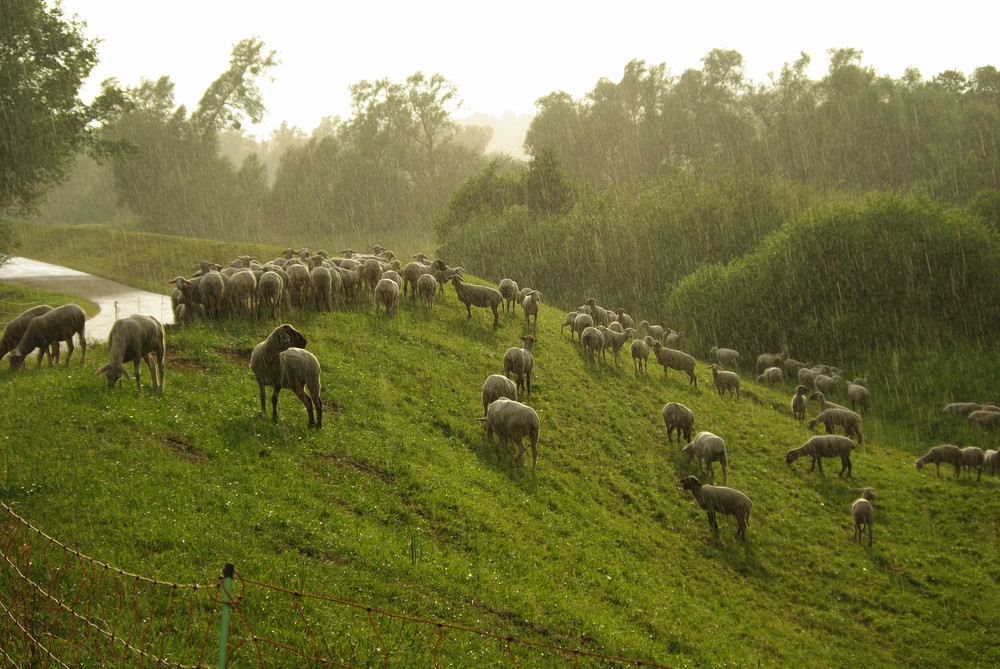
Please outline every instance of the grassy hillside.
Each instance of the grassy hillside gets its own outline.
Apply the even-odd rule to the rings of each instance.
[[[481,310],[469,321],[450,287],[429,315],[406,301],[396,319],[375,318],[366,304],[322,315],[289,313],[323,366],[324,428],[308,431],[301,403],[283,391],[277,424],[258,415],[257,389],[248,366],[249,352],[274,326],[229,321],[169,332],[165,395],[138,395],[128,386],[109,391],[91,374],[105,360],[103,347],[94,346],[86,366],[0,374],[5,429],[0,498],[45,531],[72,547],[132,572],[176,582],[201,582],[228,561],[249,578],[413,615],[548,643],[678,666],[768,665],[843,666],[986,666],[1000,664],[1000,648],[991,640],[998,623],[1000,481],[994,476],[976,482],[912,468],[927,442],[900,439],[901,429],[876,413],[865,420],[866,444],[854,456],[854,480],[840,480],[830,460],[823,476],[803,463],[785,466],[784,453],[811,435],[786,409],[791,387],[771,390],[746,381],[742,400],[718,397],[701,362],[698,389],[657,367],[637,377],[628,361],[589,368],[568,336],[558,334],[563,314],[542,306],[532,404],[542,420],[538,472],[501,463],[474,419],[482,413],[479,390],[485,376],[501,371],[501,356],[523,331],[523,320],[506,314],[495,332]],[[659,412],[666,401],[680,401],[695,410],[697,427],[725,437],[730,455],[729,483],[755,501],[747,542],[736,541],[730,517],[716,533],[677,479],[696,471],[665,438]],[[852,544],[849,505],[862,485],[878,488],[874,548]],[[985,437],[931,415],[944,442],[952,432],[987,445]],[[541,654],[517,658],[521,666],[552,666]],[[444,648],[448,664],[467,665],[469,659]],[[204,255],[188,246],[180,256]]]

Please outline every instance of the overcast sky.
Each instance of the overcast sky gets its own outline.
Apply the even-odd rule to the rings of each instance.
[[[277,52],[282,64],[271,71],[274,81],[261,86],[268,115],[261,125],[246,129],[262,139],[284,120],[310,132],[323,116],[350,116],[349,86],[359,81],[386,78],[400,82],[413,72],[440,73],[456,85],[464,102],[457,119],[473,113],[533,113],[535,100],[558,89],[580,99],[603,77],[617,81],[628,61],[641,58],[651,64],[666,63],[673,75],[701,65],[700,59],[713,48],[734,49],[743,55],[748,76],[761,84],[804,51],[812,57],[811,75],[818,79],[826,70],[828,48],[854,47],[863,51],[865,64],[896,78],[908,67],[917,67],[927,79],[948,68],[970,73],[979,65],[1000,65],[996,36],[1000,3],[962,0],[934,4],[876,0],[846,0],[822,4],[791,0],[684,2],[666,0],[602,2],[515,0],[496,2],[437,0],[325,0],[171,0],[63,0],[64,11],[87,22],[86,34],[103,40],[99,47],[100,63],[82,94],[89,102],[102,79],[115,76],[125,86],[169,74],[176,86],[177,102],[194,108],[207,86],[226,69],[233,44],[254,34]]]

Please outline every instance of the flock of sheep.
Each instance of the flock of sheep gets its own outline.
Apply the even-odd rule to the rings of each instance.
[[[382,246],[365,255],[346,250],[340,258],[321,252],[287,250],[279,257],[261,264],[249,256],[239,256],[226,267],[202,261],[191,278],[173,278],[172,306],[177,324],[223,316],[279,319],[286,308],[331,310],[343,300],[356,302],[367,298],[377,313],[395,316],[402,293],[430,310],[436,295],[450,281],[471,319],[473,307],[491,310],[496,328],[500,310],[513,312],[516,304],[523,310],[526,328],[536,328],[541,293],[505,277],[496,288],[464,282],[462,270],[419,254],[405,266]],[[862,414],[870,408],[870,394],[860,378],[844,384],[836,369],[826,365],[810,366],[780,354],[765,353],[756,358],[757,383],[772,385],[791,379],[799,381],[790,405],[794,419],[804,421],[809,401],[815,401],[820,412],[808,422],[811,429],[822,423],[826,432],[787,452],[786,464],[810,456],[813,470],[826,458],[840,458],[842,475],[852,476],[851,451],[863,443]],[[636,374],[645,372],[650,352],[663,369],[682,371],[696,388],[695,357],[677,348],[686,334],[634,319],[622,308],[607,311],[592,298],[567,314],[559,332],[570,326],[570,339],[578,339],[588,366],[605,361],[610,348],[615,365],[627,341]],[[480,390],[487,438],[498,437],[501,456],[521,461],[528,438],[535,470],[540,421],[534,409],[518,401],[519,393],[531,394],[534,334],[521,336],[522,346],[509,348],[502,357],[503,374],[490,374]],[[277,419],[278,393],[289,387],[306,407],[309,427],[322,428],[321,364],[306,348],[306,338],[290,324],[281,324],[252,350],[250,366],[258,385],[261,414],[266,414],[266,387],[272,387],[272,418]],[[73,304],[54,308],[44,305],[26,310],[7,325],[0,340],[0,358],[9,353],[11,369],[19,369],[27,356],[38,349],[38,366],[47,355],[50,365],[59,363],[60,342],[68,342],[67,366],[74,350],[72,338],[77,335],[85,363],[84,312]],[[163,326],[153,317],[135,314],[116,321],[109,335],[108,362],[94,373],[105,376],[109,387],[128,375],[124,363],[132,362],[137,387],[141,393],[140,362],[147,362],[155,392],[163,391],[165,338]],[[662,408],[662,419],[671,444],[674,431],[687,442],[681,451],[688,462],[697,459],[700,476],[705,468],[714,482],[713,463],[719,463],[726,483],[728,462],[725,440],[706,430],[693,435],[694,413],[681,403],[669,402]],[[744,538],[753,503],[745,493],[728,487],[704,484],[695,476],[686,476],[679,481],[707,513],[711,527],[717,528],[716,513],[735,516],[738,538]],[[1000,471],[998,451],[941,444],[916,461],[918,471],[926,464],[952,464],[958,477],[963,469],[994,473]],[[735,349],[712,347],[711,377],[719,395],[741,398],[740,355]],[[946,406],[945,414],[967,417],[971,424],[986,428],[1000,427],[1000,408],[991,404],[959,403]],[[865,487],[851,508],[856,538],[861,541],[866,530],[871,546],[875,491]],[[852,408],[827,400],[843,389]],[[517,446],[517,455],[507,452],[511,444]],[[834,434],[839,426],[846,435]]]

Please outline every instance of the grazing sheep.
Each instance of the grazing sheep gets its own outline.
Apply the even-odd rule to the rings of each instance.
[[[699,474],[702,474],[702,461],[707,466],[709,475],[714,482],[714,471],[711,463],[718,461],[722,468],[724,483],[727,479],[727,452],[724,440],[711,432],[703,431],[697,434],[692,442],[683,447],[682,451],[688,462],[697,456],[699,467]]]
[[[519,289],[518,285],[513,279],[507,278],[503,278],[498,285],[498,289],[502,296],[504,301],[503,305],[504,311],[513,311],[515,301],[518,297]]]
[[[385,269],[382,275],[382,278],[389,279],[395,282],[400,289],[402,289],[403,282],[401,277],[397,271],[393,269]]]
[[[827,395],[834,395],[840,387],[841,378],[837,375],[830,376],[821,373],[816,375],[813,380],[813,385],[815,390],[820,391]]]
[[[695,359],[687,353],[664,347],[659,341],[654,340],[652,348],[655,357],[657,361],[663,368],[666,376],[668,369],[673,369],[687,373],[689,380],[689,385],[693,385],[697,388],[697,378],[695,374]]]
[[[514,347],[507,349],[503,357],[504,376],[510,378],[511,374],[516,375],[516,388],[519,390],[523,388],[527,394],[531,394],[531,375],[533,367],[533,360],[532,347],[536,340],[532,334],[520,337],[523,344],[521,348]],[[510,399],[518,399],[514,397]]]
[[[437,288],[437,282],[431,274],[420,274],[416,281],[413,293],[425,307],[429,310],[433,309]]]
[[[789,358],[783,361],[781,366],[786,378],[791,379],[797,379],[799,370],[806,367],[805,363]]]
[[[848,477],[852,477],[852,470],[851,453],[856,447],[855,443],[849,438],[837,435],[829,434],[811,437],[806,443],[799,447],[789,450],[786,455],[786,464],[790,465],[800,457],[810,456],[813,460],[809,471],[813,471],[818,463],[820,474],[822,474],[822,458],[840,458],[842,465],[840,476],[847,472]]]
[[[573,337],[573,333],[575,332],[580,334],[582,344],[582,333],[586,328],[594,326],[594,321],[592,316],[588,313],[577,312],[577,315],[571,328],[571,340]]]
[[[450,279],[455,288],[459,300],[466,306],[469,320],[471,316],[471,307],[490,308],[494,316],[493,327],[497,327],[499,316],[498,308],[503,299],[499,291],[488,286],[463,283],[463,277],[456,273],[452,273]]]
[[[738,351],[728,348],[720,348],[713,345],[709,353],[712,357],[719,365],[733,369],[739,369],[739,361],[740,355]]]
[[[984,469],[986,473],[993,474],[1000,472],[1000,451],[991,449],[984,452]]]
[[[816,401],[821,412],[830,409],[843,409],[847,410],[847,408],[841,405],[827,401],[823,392],[819,391],[816,391],[809,396],[810,400]]]
[[[748,496],[741,492],[730,488],[702,484],[696,476],[688,476],[679,480],[685,490],[690,490],[700,507],[707,512],[710,525],[713,529],[718,529],[716,518],[716,513],[734,516],[737,522],[736,537],[744,539],[749,522],[752,506],[752,502]]]
[[[967,419],[972,426],[983,429],[996,429],[1000,428],[1000,412],[984,409],[982,410],[974,411],[968,415]]]
[[[114,323],[109,334],[108,362],[95,372],[93,376],[104,375],[109,388],[114,386],[122,376],[129,378],[123,363],[133,362],[135,380],[138,391],[142,392],[140,373],[140,362],[145,361],[151,377],[154,392],[163,393],[164,369],[165,335],[163,325],[155,318],[149,315],[133,314]]]
[[[980,447],[967,447],[961,449],[960,469],[963,468],[968,472],[970,479],[972,469],[975,468],[977,472],[977,481],[980,481],[985,463],[985,453]]]
[[[605,339],[602,331],[595,327],[587,327],[581,334],[581,343],[585,353],[587,361],[596,363],[599,355],[603,358],[605,347]]]
[[[804,420],[806,414],[807,404],[806,394],[808,390],[804,385],[797,385],[796,392],[791,401],[791,407],[794,419],[801,421]]]
[[[797,376],[799,384],[811,387],[814,385],[814,381],[819,372],[811,368],[807,368],[803,367],[798,370]]]
[[[973,412],[983,410],[985,405],[969,402],[962,402],[949,404],[943,409],[943,413],[949,415],[953,415],[966,417]]]
[[[266,386],[272,386],[274,390],[272,396],[272,417],[276,422],[279,391],[284,387],[290,388],[306,408],[310,427],[322,428],[322,406],[320,398],[320,365],[314,355],[303,348],[307,342],[303,335],[288,324],[282,324],[275,328],[266,340],[256,345],[251,354],[250,366],[258,383],[261,413],[265,414]],[[304,392],[307,386],[310,393]]]
[[[932,448],[922,457],[915,462],[915,467],[919,471],[927,464],[934,463],[936,468],[936,476],[940,478],[940,464],[944,463],[953,465],[954,469],[954,474],[957,478],[960,474],[961,462],[961,449],[957,446],[949,444],[943,444]]]
[[[375,309],[375,314],[378,315],[380,306],[385,310],[386,315],[390,318],[394,316],[397,310],[399,302],[400,289],[398,284],[390,278],[381,278],[376,284],[372,293]]]
[[[763,373],[764,370],[769,367],[781,366],[784,359],[784,355],[777,353],[763,353],[758,356],[756,363],[758,373]]]
[[[844,427],[845,433],[848,437],[854,435],[857,441],[858,445],[863,445],[863,437],[861,429],[862,420],[859,414],[847,409],[839,408],[831,408],[823,411],[809,422],[810,429],[814,428],[818,423],[823,423],[827,433],[834,433],[834,426],[838,425]]]
[[[516,385],[508,377],[497,374],[488,376],[482,387],[482,400],[484,412],[484,418],[487,414],[488,406],[494,401],[501,398],[505,398],[517,401],[518,397],[518,393]]]
[[[675,402],[669,402],[663,406],[662,415],[663,421],[668,434],[668,442],[672,443],[672,435],[675,428],[678,433],[678,444],[683,436],[685,442],[690,442],[694,421],[694,414],[689,408],[682,404]]]
[[[630,350],[636,372],[646,371],[648,358],[651,346],[652,338],[648,335],[643,339],[636,339],[631,342]]]
[[[763,384],[776,385],[784,382],[784,375],[782,369],[779,367],[768,367],[758,376],[756,380],[758,384]]]
[[[571,329],[571,336],[572,338],[573,326],[574,322],[579,312],[573,311],[567,312],[567,314],[563,322],[560,327],[560,334],[564,334],[564,328],[568,325]]]
[[[64,340],[68,346],[66,364],[68,368],[74,348],[73,335],[77,335],[81,349],[81,365],[85,364],[87,344],[85,338],[85,328],[86,316],[82,308],[75,304],[66,304],[30,319],[18,344],[10,353],[10,369],[17,370],[23,366],[25,358],[37,348],[50,352],[49,363],[53,364],[51,350],[53,344],[57,345]]]
[[[619,356],[620,350],[624,343],[637,333],[632,327],[619,333],[609,328],[602,326],[598,326],[598,328],[604,336],[604,350],[611,349],[616,366],[619,362]]]
[[[735,393],[736,398],[740,398],[740,378],[738,374],[734,372],[721,370],[718,364],[714,363],[708,367],[712,372],[713,382],[717,389],[720,396],[723,396],[727,390],[731,396]]]
[[[522,309],[524,313],[526,322],[525,326],[530,327],[532,317],[534,317],[534,327],[537,331],[537,319],[539,308],[539,304],[541,300],[541,293],[536,290],[532,290],[521,302]]]
[[[870,393],[868,389],[862,385],[851,382],[847,382],[845,388],[850,401],[852,410],[858,411],[862,414],[866,413],[870,406]]]
[[[21,340],[31,320],[54,310],[50,305],[38,305],[24,311],[7,323],[0,341],[0,359],[13,350]],[[49,354],[51,363],[51,353],[49,347],[44,347],[39,349],[38,362],[39,367],[44,356]]]
[[[506,398],[500,398],[489,404],[485,417],[477,418],[478,421],[483,423],[488,437],[495,434],[499,437],[501,457],[506,452],[508,442],[513,441],[518,447],[517,460],[522,460],[525,449],[523,439],[528,437],[532,452],[532,470],[536,470],[537,458],[537,445],[540,424],[537,414],[532,408],[513,400]]]
[[[257,288],[256,301],[258,316],[266,309],[271,320],[280,317],[283,300],[284,283],[280,275],[274,271],[269,270],[262,273],[257,281]]]
[[[866,527],[868,535],[868,542],[869,548],[872,544],[873,538],[872,534],[874,511],[871,501],[865,497],[861,497],[854,501],[851,506],[851,511],[854,527],[854,535],[851,540],[857,539],[859,543],[863,543],[864,533]]]

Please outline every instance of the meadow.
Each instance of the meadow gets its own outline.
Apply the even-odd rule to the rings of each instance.
[[[997,435],[980,433],[939,412],[948,401],[994,399],[959,395],[989,389],[996,355],[984,366],[966,362],[969,385],[956,384],[953,362],[982,353],[970,350],[857,363],[870,380],[874,409],[864,418],[865,445],[855,451],[853,479],[839,478],[831,460],[823,473],[809,471],[807,459],[787,466],[783,455],[814,434],[789,411],[794,386],[763,387],[753,382],[756,371],[744,369],[742,398],[719,397],[704,360],[697,363],[698,387],[652,363],[647,373],[634,373],[629,357],[588,366],[580,349],[560,327],[565,311],[543,302],[538,322],[532,394],[527,400],[542,420],[537,471],[503,462],[475,419],[482,414],[480,386],[526,329],[519,312],[503,314],[497,330],[481,309],[469,319],[449,286],[429,313],[405,299],[396,318],[374,317],[371,305],[359,303],[321,314],[291,311],[282,318],[303,332],[323,368],[324,428],[310,431],[301,403],[283,391],[276,423],[261,414],[248,354],[278,324],[227,320],[168,330],[166,392],[138,394],[132,384],[110,389],[91,374],[106,360],[106,345],[94,345],[84,366],[0,371],[3,424],[0,500],[60,542],[130,572],[173,582],[204,582],[228,562],[253,579],[405,614],[539,642],[672,666],[997,666],[1000,656],[994,633],[1000,623],[1000,479],[953,478],[950,468],[915,470],[913,461],[938,442],[997,448]],[[190,275],[197,260],[227,261],[238,252],[272,254],[281,249],[84,230],[63,244],[57,230],[29,241],[20,253],[164,293],[173,275]],[[710,430],[726,439],[730,458],[728,485],[748,494],[755,503],[746,542],[735,539],[732,518],[722,516],[716,532],[678,480],[697,471],[666,438],[659,412],[667,401],[679,401],[696,412],[695,430]],[[852,543],[851,502],[865,485],[878,489],[873,547]],[[443,645],[442,662],[451,666],[512,666],[505,654],[473,656],[467,647]],[[392,657],[392,667],[429,665],[426,649]],[[556,666],[551,655],[523,652],[517,666]],[[338,661],[366,666],[374,660],[348,644]]]

